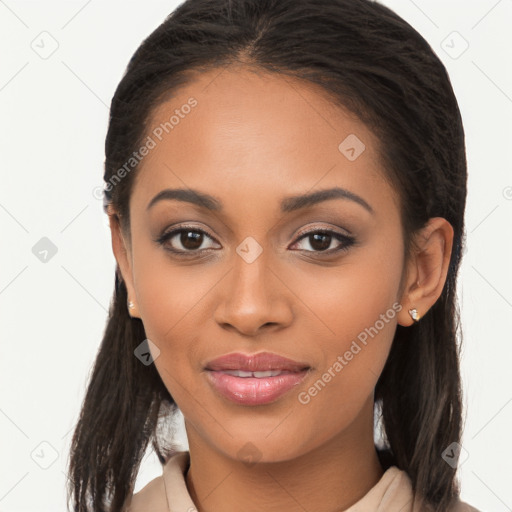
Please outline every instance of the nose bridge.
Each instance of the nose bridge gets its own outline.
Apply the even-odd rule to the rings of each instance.
[[[268,263],[269,265],[269,255],[268,250],[264,251],[262,247],[253,239],[249,237],[240,244],[236,249],[237,255],[234,259],[233,278],[234,293],[241,298],[249,297],[254,300],[262,304],[269,301],[272,290],[270,288]]]
[[[215,314],[216,321],[224,327],[231,326],[246,334],[254,334],[263,326],[269,324],[287,324],[291,319],[291,309],[288,304],[285,292],[286,289],[269,268],[271,254],[252,238],[248,237],[237,247],[233,262],[233,267],[224,289],[222,302],[218,304]]]

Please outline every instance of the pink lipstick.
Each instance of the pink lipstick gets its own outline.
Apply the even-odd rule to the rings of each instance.
[[[262,352],[257,354],[247,355],[240,353],[233,353],[222,356],[211,361],[205,367],[208,380],[215,390],[226,398],[236,403],[247,405],[258,405],[267,404],[275,401],[294,387],[302,382],[311,368],[307,363],[295,361],[269,352]]]

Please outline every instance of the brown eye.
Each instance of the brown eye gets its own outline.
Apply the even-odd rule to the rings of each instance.
[[[171,230],[171,231],[160,236],[156,241],[165,247],[165,249],[177,254],[183,255],[194,254],[198,254],[205,250],[214,248],[206,243],[209,241],[214,240],[210,235],[201,229],[189,227],[181,227]]]
[[[329,249],[333,238],[332,235],[323,233],[316,233],[308,235],[309,242],[311,247],[315,250],[322,251]]]
[[[344,250],[348,250],[349,247],[355,243],[355,238],[329,230],[316,230],[314,231],[310,231],[302,235],[296,243],[297,244],[305,240],[311,248],[311,250],[304,248],[298,250],[306,250],[307,252],[332,253]],[[330,246],[338,240],[338,246],[333,248]]]
[[[179,240],[183,247],[184,247],[188,250],[196,250],[202,245],[203,239],[203,234],[201,233],[187,230],[185,231],[181,231],[181,234],[179,236]]]

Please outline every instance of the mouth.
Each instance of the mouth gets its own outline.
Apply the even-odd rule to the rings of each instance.
[[[207,364],[205,368],[208,381],[215,391],[232,402],[244,405],[262,405],[274,402],[303,381],[312,368],[306,363],[296,361],[271,353],[265,352],[252,355],[237,353],[229,354],[216,359]]]
[[[294,372],[283,370],[276,370],[258,371],[250,372],[252,371],[234,370],[214,370],[219,371],[225,374],[230,375],[237,377],[244,378],[264,378],[273,377],[281,375],[292,374],[298,372]]]
[[[231,353],[217,358],[207,363],[205,370],[222,371],[236,371],[249,373],[258,373],[272,371],[287,372],[289,373],[300,372],[310,367],[307,363],[297,361],[269,352],[261,352],[255,354]],[[269,375],[264,375],[261,377],[266,377]]]

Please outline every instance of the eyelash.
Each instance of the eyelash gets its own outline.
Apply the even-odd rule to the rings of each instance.
[[[355,237],[342,234],[333,230],[316,228],[309,230],[301,234],[297,240],[293,245],[313,234],[331,235],[336,239],[343,243],[340,247],[324,251],[306,250],[302,250],[308,253],[315,253],[319,255],[331,255],[348,251],[350,247],[356,244]],[[185,251],[169,248],[166,244],[166,242],[182,232],[190,232],[204,234],[216,242],[215,238],[206,231],[196,227],[183,225],[162,234],[155,241],[161,245],[168,251],[180,257],[192,257],[196,256],[200,253],[212,249],[192,250]]]

